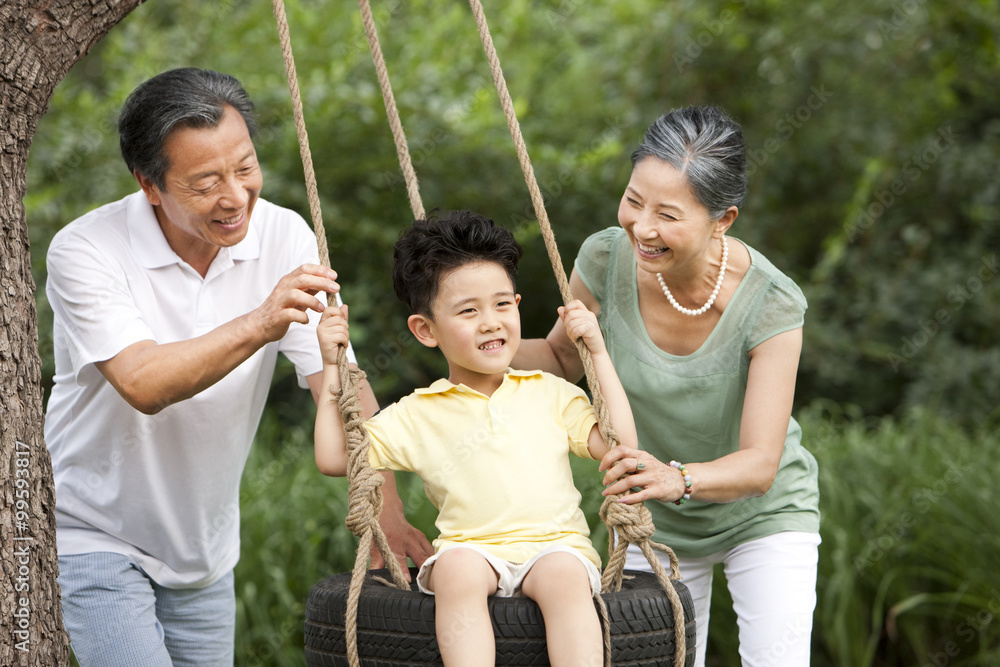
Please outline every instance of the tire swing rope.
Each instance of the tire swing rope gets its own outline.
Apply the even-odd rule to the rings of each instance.
[[[365,376],[363,371],[351,368],[345,350],[342,346],[337,358],[342,390],[337,397],[347,437],[349,492],[349,505],[346,525],[359,540],[355,564],[352,573],[345,624],[349,660],[352,667],[360,667],[357,646],[357,622],[358,604],[369,554],[373,545],[379,548],[393,581],[380,580],[385,584],[403,590],[410,590],[400,567],[378,522],[382,508],[382,476],[373,470],[368,462],[369,440],[363,425],[359,388]],[[290,92],[296,129],[304,170],[308,198],[322,266],[329,268],[330,264],[325,228],[322,220],[320,203],[305,124],[284,4],[283,0],[272,0]]]
[[[369,555],[373,545],[379,549],[392,578],[392,582],[380,579],[382,583],[404,590],[410,588],[378,522],[382,507],[381,476],[371,468],[368,458],[369,443],[360,406],[359,387],[366,374],[350,367],[343,347],[337,356],[342,388],[339,404],[347,435],[349,494],[349,508],[346,525],[360,539],[347,600],[345,619],[348,661],[351,667],[361,667],[357,646],[357,624],[358,602]],[[685,616],[681,600],[670,580],[680,580],[677,558],[671,548],[651,540],[655,531],[650,512],[642,503],[626,504],[618,502],[623,494],[605,498],[599,514],[609,531],[609,560],[602,576],[602,593],[621,591],[627,546],[635,543],[644,554],[671,604],[675,635],[674,666],[683,667],[686,655]],[[544,203],[520,129],[480,0],[469,0],[517,154],[563,302],[568,303],[573,299]],[[315,233],[323,266],[330,267],[327,243],[295,69],[283,0],[272,0],[292,102],[294,117]],[[360,11],[389,121],[414,218],[423,219],[425,215],[418,184],[379,42],[369,0],[359,0]],[[591,391],[600,431],[611,448],[621,443],[613,428],[588,348],[582,340],[576,340],[577,347]],[[604,636],[605,665],[611,666],[610,619],[603,599],[599,593],[594,597],[601,613]],[[653,550],[667,553],[672,568],[668,574]]]

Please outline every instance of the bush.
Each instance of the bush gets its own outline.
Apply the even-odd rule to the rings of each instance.
[[[818,404],[805,416],[820,466],[823,546],[821,550],[817,633],[825,652],[823,665],[994,665],[1000,657],[1000,574],[992,562],[1000,544],[1000,519],[993,492],[993,455],[1000,445],[1000,439],[992,429],[965,430],[927,410],[914,409],[902,419],[861,420],[859,410],[846,411]]]

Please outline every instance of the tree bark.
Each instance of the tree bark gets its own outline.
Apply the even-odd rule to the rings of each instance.
[[[23,197],[26,190],[26,162],[33,135],[58,83],[85,53],[143,0],[4,0],[0,7],[0,316],[3,325],[0,331],[0,545],[0,666],[33,665],[48,667],[69,664],[68,638],[63,627],[57,579],[58,569],[55,535],[54,491],[51,461],[43,439],[43,411],[36,311]]]

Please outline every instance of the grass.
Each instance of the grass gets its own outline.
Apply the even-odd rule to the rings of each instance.
[[[302,665],[304,607],[311,586],[318,580],[353,564],[355,548],[354,539],[342,521],[346,513],[346,480],[327,478],[319,473],[314,463],[310,426],[287,427],[271,413],[263,419],[243,478],[241,492],[241,559],[235,571],[237,605],[236,664],[258,666]]]
[[[999,436],[986,430],[970,433],[927,412],[915,411],[902,420],[885,419],[869,423],[842,411],[817,406],[807,417],[814,432],[820,466],[823,520],[816,625],[825,660],[815,665],[929,665],[934,667],[1000,664],[1000,575],[995,564],[1000,545],[1000,513],[993,488]]]
[[[855,667],[968,667],[1000,664],[1000,575],[995,564],[1000,548],[1000,508],[992,487],[1000,436],[986,428],[971,433],[928,413],[915,412],[901,419],[866,420],[853,410],[820,404],[800,413],[806,443],[820,462],[822,522],[817,606],[813,638],[813,665]],[[269,412],[263,421],[242,482],[242,559],[236,570],[237,604],[237,665],[303,666],[302,631],[305,602],[312,584],[328,574],[349,570],[354,564],[355,540],[345,527],[346,481],[322,477],[313,464],[310,425],[294,425]],[[715,667],[737,666],[735,621],[720,572],[714,596],[708,663]],[[606,556],[606,530],[596,519],[601,487],[594,463],[573,461],[597,549]],[[431,531],[434,514],[417,479],[402,475],[398,483],[406,511],[414,525]]]
[[[970,433],[927,412],[914,412],[901,419],[864,420],[857,411],[818,403],[798,416],[803,425],[804,441],[819,461],[822,521],[816,609],[813,633],[813,666],[876,667],[892,666],[923,667],[991,666],[1000,664],[1000,574],[994,564],[1000,547],[1000,510],[992,486],[1000,436],[986,429]],[[735,621],[720,572],[714,589],[709,652],[716,667],[738,665]]]

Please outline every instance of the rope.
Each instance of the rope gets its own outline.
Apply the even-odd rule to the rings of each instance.
[[[378,548],[390,572],[392,583],[380,578],[380,582],[404,590],[410,590],[400,567],[378,522],[382,507],[382,476],[371,467],[369,460],[369,442],[367,430],[363,428],[363,418],[358,388],[365,374],[345,363],[339,365],[342,393],[337,397],[347,437],[349,496],[346,526],[360,539],[348,593],[345,625],[348,659],[351,667],[361,667],[357,647],[357,618],[360,596],[368,560],[373,544]]]
[[[359,0],[359,4],[365,31],[380,87],[390,126],[396,147],[400,166],[403,174],[414,219],[421,220],[425,218],[425,212],[420,196],[417,178],[412,163],[405,134],[400,119],[381,48],[379,42],[369,0]]]
[[[654,529],[649,511],[643,504],[623,504],[618,502],[620,495],[605,497],[600,514],[609,529],[609,561],[602,577],[602,588],[604,592],[621,590],[627,544],[637,544],[646,557],[671,603],[674,619],[675,641],[674,666],[684,666],[686,650],[685,617],[680,599],[670,580],[680,578],[676,557],[670,548],[652,541]],[[480,0],[469,0],[475,17],[484,49],[524,176],[564,303],[568,303],[573,298],[544,205],[544,201],[533,170]],[[617,446],[620,441],[614,432],[589,351],[581,340],[577,340],[577,345],[592,394],[601,432],[610,448]],[[672,572],[667,573],[654,553],[654,548],[669,554]],[[610,638],[606,629],[605,636],[606,665],[610,665]]]
[[[329,253],[314,170],[303,113],[301,98],[291,44],[287,19],[283,0],[273,0],[273,9],[276,20],[293,110],[293,115],[303,166],[308,199],[322,267],[330,267]]]
[[[392,582],[381,581],[403,590],[410,590],[400,565],[391,549],[378,521],[382,510],[381,476],[372,469],[369,462],[369,442],[367,432],[362,426],[363,420],[359,388],[365,376],[361,370],[350,367],[345,349],[341,348],[338,354],[338,365],[342,389],[339,396],[333,396],[338,401],[347,436],[349,495],[347,526],[359,540],[348,596],[348,606],[345,617],[348,658],[351,667],[361,667],[357,649],[357,621],[358,605],[365,572],[373,545],[379,549],[392,577]],[[297,135],[305,174],[308,198],[322,266],[330,267],[328,248],[304,118],[292,51],[287,19],[283,0],[272,0],[290,92]]]

